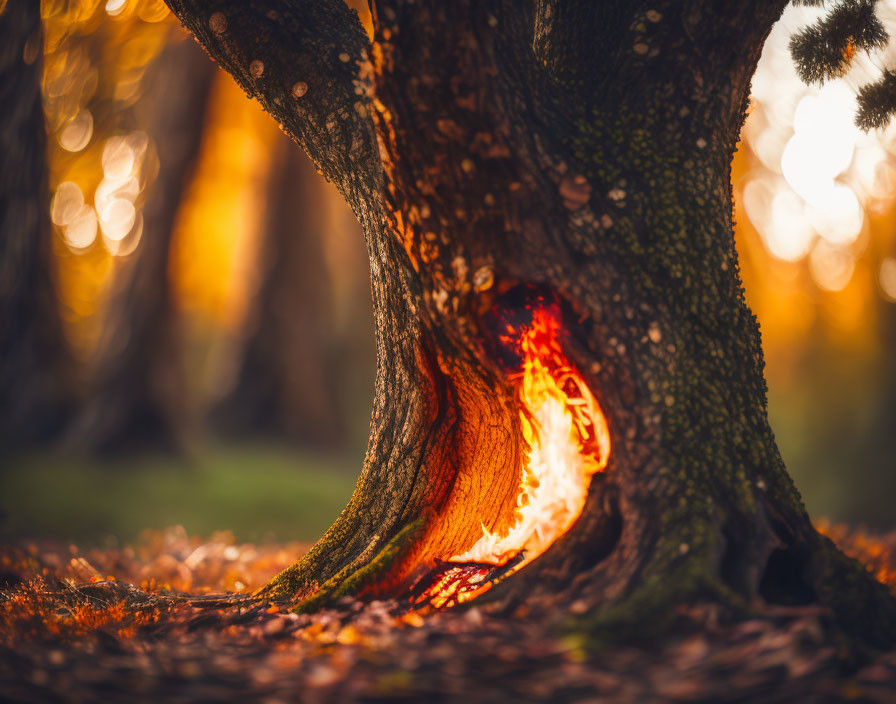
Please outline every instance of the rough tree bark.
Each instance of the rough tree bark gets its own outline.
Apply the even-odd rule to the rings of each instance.
[[[674,604],[706,598],[742,610],[763,602],[825,604],[843,629],[880,645],[894,642],[896,610],[886,590],[815,532],[779,456],[768,422],[759,327],[744,301],[733,240],[729,167],[745,112],[750,81],[764,41],[784,2],[635,2],[374,0],[375,38],[370,46],[355,16],[339,0],[167,1],[173,10],[224,68],[277,119],[343,193],[363,225],[370,255],[379,365],[368,453],[355,493],[335,525],[297,565],[278,576],[262,595],[321,600],[349,592],[391,593],[414,568],[469,547],[485,524],[500,529],[509,519],[525,448],[516,401],[481,313],[516,283],[535,284],[566,301],[567,351],[608,416],[613,447],[608,470],[593,480],[584,514],[544,555],[490,592],[509,601],[547,589],[587,595],[596,609],[578,625],[602,632],[609,627],[667,623]]]
[[[183,446],[184,403],[179,350],[178,323],[169,288],[168,261],[174,221],[198,154],[215,67],[191,41],[180,41],[167,47],[149,70],[146,99],[154,101],[148,128],[158,150],[159,170],[143,212],[144,223],[141,241],[117,274],[110,300],[103,333],[92,366],[89,397],[69,432],[73,447],[107,453],[140,446],[177,450]]]
[[[261,259],[261,283],[256,297],[257,307],[250,316],[249,329],[237,378],[233,389],[213,411],[213,424],[225,433],[273,434],[311,446],[332,447],[343,437],[345,429],[338,409],[327,332],[331,308],[329,279],[324,258],[323,244],[327,226],[324,185],[309,159],[284,138],[279,144],[270,172],[265,237]]]
[[[52,249],[52,231],[49,218],[49,195],[46,127],[42,103],[43,41],[39,3],[28,0],[9,0],[0,16],[0,148],[0,451],[7,451],[33,442],[44,441],[58,431],[70,411],[72,399],[72,362],[62,326],[54,281],[55,260]]]

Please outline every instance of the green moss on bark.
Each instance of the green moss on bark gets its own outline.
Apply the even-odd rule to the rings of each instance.
[[[338,599],[359,594],[371,587],[380,586],[415,546],[426,526],[426,517],[421,517],[400,530],[379,551],[371,550],[372,555],[362,554],[314,591],[312,595],[297,604],[293,609],[298,613],[312,612]],[[303,574],[301,562],[284,571],[259,593],[259,597],[270,599],[290,596],[296,593],[296,585],[305,583],[315,576]]]

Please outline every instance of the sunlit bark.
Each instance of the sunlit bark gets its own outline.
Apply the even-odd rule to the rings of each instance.
[[[483,530],[503,531],[512,521],[521,467],[528,455],[515,391],[488,315],[522,284],[547,291],[564,311],[565,351],[606,413],[613,448],[607,469],[593,481],[582,518],[544,554],[491,592],[496,599],[532,598],[545,589],[581,595],[593,607],[582,628],[658,628],[672,617],[674,604],[704,598],[744,610],[762,603],[826,603],[843,629],[880,643],[893,641],[896,611],[886,591],[814,531],[780,458],[768,421],[758,326],[744,302],[733,241],[729,168],[761,44],[786,3],[701,2],[374,2],[375,43],[369,46],[358,22],[339,2],[214,2],[167,0],[204,46],[290,133],[345,195],[364,227],[370,253],[379,365],[368,455],[353,498],[341,517],[308,555],[274,581],[265,595],[323,600],[348,593],[401,594],[410,576],[473,545]]]

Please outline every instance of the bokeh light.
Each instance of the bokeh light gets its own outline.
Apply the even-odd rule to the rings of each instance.
[[[886,299],[892,302],[896,302],[896,258],[892,257],[887,257],[882,262],[880,266],[879,279],[881,290]]]
[[[141,211],[154,176],[154,146],[145,132],[133,128],[140,123],[133,110],[142,96],[141,83],[146,69],[168,42],[184,35],[177,30],[164,2],[152,0],[78,0],[46,0],[40,5],[45,28],[45,71],[43,87],[45,111],[50,134],[51,218],[59,237],[58,275],[62,310],[75,348],[82,356],[89,356],[100,332],[103,304],[117,267],[114,261],[135,251],[142,233]]]
[[[824,13],[823,8],[789,7],[769,38],[753,81],[753,106],[744,131],[744,140],[758,163],[741,178],[745,212],[771,256],[788,263],[807,261],[809,275],[820,290],[843,291],[855,267],[855,260],[863,255],[868,241],[860,236],[868,224],[865,212],[885,212],[893,199],[894,165],[891,155],[896,149],[896,133],[891,130],[864,133],[855,126],[857,87],[880,75],[893,49],[884,50],[871,57],[858,57],[853,68],[842,78],[819,86],[805,86],[797,75],[788,49],[789,39],[796,31]],[[883,3],[881,16],[891,33],[896,27],[895,3]]]
[[[869,55],[857,54],[850,70],[841,79],[806,87],[796,74],[788,46],[791,37],[825,12],[825,8],[789,7],[770,35],[752,83],[752,101],[732,170],[735,195],[736,239],[747,300],[760,321],[769,390],[769,414],[783,456],[811,510],[844,519],[892,524],[892,507],[881,496],[896,489],[893,459],[896,449],[886,428],[892,427],[896,378],[893,347],[896,335],[896,123],[865,133],[854,126],[857,91],[896,63],[894,43]],[[891,36],[896,35],[896,1],[880,1],[874,7]],[[844,473],[850,472],[850,490],[844,491]]]

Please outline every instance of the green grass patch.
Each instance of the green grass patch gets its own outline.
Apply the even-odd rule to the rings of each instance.
[[[0,474],[0,507],[6,515],[0,523],[0,536],[9,539],[27,536],[99,543],[111,536],[130,541],[143,531],[181,524],[190,533],[207,535],[216,530],[232,530],[240,540],[277,539],[315,541],[332,522],[349,500],[361,460],[314,455],[280,447],[243,445],[210,448],[188,458],[145,455],[104,460],[68,457],[52,454],[35,454],[7,461]]]

